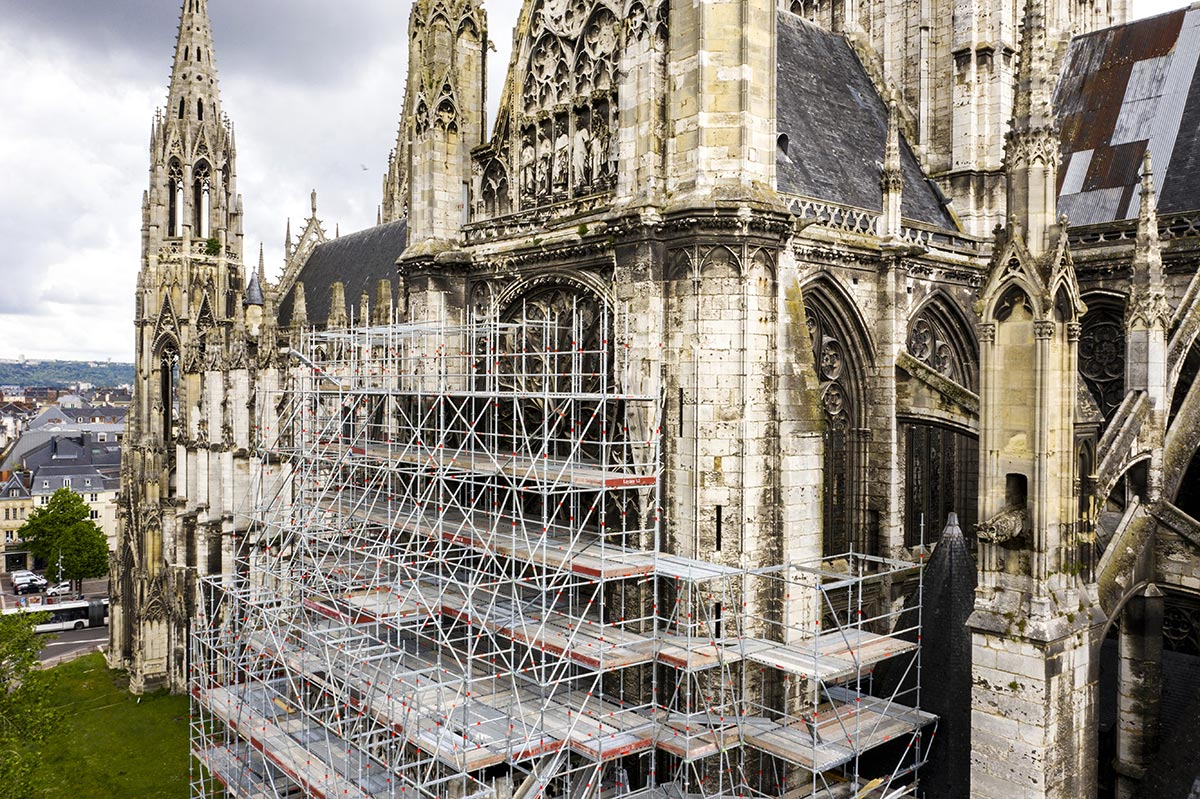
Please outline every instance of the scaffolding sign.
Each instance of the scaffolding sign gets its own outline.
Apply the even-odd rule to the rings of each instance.
[[[446,799],[561,799],[736,797],[891,797],[911,795],[932,736],[913,679],[896,679],[886,691],[873,680],[877,664],[892,661],[905,678],[919,672],[920,564],[856,555],[757,570],[670,554],[660,547],[661,390],[626,394],[616,377],[629,363],[625,331],[615,336],[606,317],[586,330],[577,314],[506,322],[393,324],[305,334],[286,392],[260,399],[259,490],[237,574],[203,580],[190,662],[194,799],[280,797]],[[916,588],[907,613],[884,611],[871,587],[906,580]],[[807,611],[792,619],[777,608],[798,598]]]

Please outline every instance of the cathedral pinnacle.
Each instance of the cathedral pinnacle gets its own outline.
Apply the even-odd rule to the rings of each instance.
[[[1144,156],[1139,206],[1138,225],[1134,263],[1134,278],[1136,282],[1143,271],[1147,272],[1145,276],[1150,282],[1161,284],[1163,278],[1157,215],[1157,205],[1150,152],[1147,150]],[[1137,268],[1143,265],[1147,268],[1143,270]]]
[[[1015,84],[1012,123],[1006,139],[1005,162],[1008,183],[1007,202],[1009,216],[1024,229],[1024,244],[1035,257],[1040,257],[1050,246],[1050,233],[1056,222],[1057,192],[1057,170],[1060,158],[1058,130],[1051,103],[1054,83],[1046,33],[1045,0],[1026,0],[1018,67]],[[1010,228],[1010,238],[1014,237],[1015,228]]]
[[[1144,155],[1136,241],[1131,271],[1132,282],[1126,315],[1128,324],[1132,327],[1140,325],[1168,327],[1172,311],[1166,300],[1162,258],[1159,235],[1151,157],[1148,150]]]
[[[220,103],[210,21],[207,12],[207,0],[184,0],[182,8],[168,99],[168,114],[173,114],[179,119],[194,119],[202,123],[205,119],[220,120]]]
[[[893,98],[889,103],[884,155],[881,173],[881,187],[883,198],[879,234],[885,238],[893,240],[899,238],[902,225],[901,209],[903,182],[901,167],[901,159],[898,105]]]

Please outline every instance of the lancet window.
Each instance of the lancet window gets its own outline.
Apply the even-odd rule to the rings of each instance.
[[[841,320],[853,318],[819,287],[805,294],[806,319],[812,344],[819,385],[821,408],[825,419],[823,509],[824,554],[831,555],[851,550],[862,551],[872,549],[871,543],[865,539],[861,509],[862,487],[862,468],[865,462],[865,453],[862,349],[853,330],[842,324]]]
[[[1078,365],[1079,371],[1106,420],[1111,419],[1124,398],[1125,348],[1125,337],[1121,306],[1119,302],[1102,298],[1093,297],[1086,300],[1090,311],[1081,319],[1082,327],[1078,347]]]
[[[194,234],[200,238],[208,238],[211,234],[210,228],[212,176],[211,170],[206,162],[200,161],[193,169],[193,203],[194,221],[193,226]]]
[[[168,167],[168,204],[167,233],[168,237],[176,237],[181,235],[183,221],[184,193],[184,184],[182,168],[178,160],[172,158]]]

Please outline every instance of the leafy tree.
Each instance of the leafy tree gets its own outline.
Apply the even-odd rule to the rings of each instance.
[[[36,507],[18,531],[18,536],[23,539],[32,553],[46,562],[50,573],[54,573],[61,562],[62,570],[61,578],[76,581],[86,578],[103,576],[108,571],[108,549],[106,536],[89,517],[89,509],[81,496],[66,488],[60,488],[52,495],[47,505]]]
[[[52,672],[37,669],[39,653],[45,643],[45,638],[35,633],[34,626],[49,617],[46,613],[15,613],[0,615],[0,799],[22,799],[39,794],[31,780],[39,758],[40,744],[49,739],[62,716],[51,704]]]

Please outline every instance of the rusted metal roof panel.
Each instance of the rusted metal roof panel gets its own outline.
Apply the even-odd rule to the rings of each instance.
[[[1103,223],[1137,216],[1139,173],[1145,152],[1151,151],[1161,212],[1170,213],[1200,210],[1200,54],[1200,5],[1074,38],[1065,59],[1055,99],[1062,139],[1063,165],[1059,175],[1059,209],[1074,225]]]

